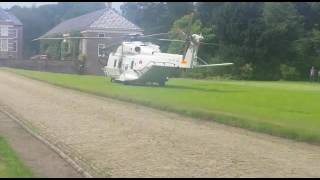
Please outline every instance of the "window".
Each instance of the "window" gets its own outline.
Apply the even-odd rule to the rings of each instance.
[[[9,36],[12,38],[17,38],[17,29],[9,29]]]
[[[70,53],[71,48],[70,47],[70,43],[68,41],[64,41],[66,42],[63,42],[63,52],[66,53]]]
[[[104,33],[100,33],[99,32],[98,37],[105,37],[105,34]]]
[[[1,36],[8,36],[8,27],[6,26],[1,26],[0,28],[1,32]]]
[[[98,44],[98,56],[100,57],[104,57],[104,55],[103,51],[105,47],[105,44]]]
[[[8,51],[8,39],[1,39],[0,42],[0,50],[3,51]]]
[[[13,52],[17,52],[17,42],[15,40],[12,44],[12,50]]]
[[[120,59],[118,64],[118,68],[121,68],[122,64],[122,60]]]
[[[8,51],[11,52],[17,52],[17,41],[16,40],[12,40],[8,42]]]
[[[135,51],[138,53],[142,52],[141,51],[141,48],[139,47],[135,47]]]

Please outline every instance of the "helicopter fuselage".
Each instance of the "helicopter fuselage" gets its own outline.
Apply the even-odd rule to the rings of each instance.
[[[159,46],[151,43],[146,43],[138,41],[132,42],[123,42],[121,46],[119,46],[115,52],[110,52],[108,59],[107,64],[104,68],[105,75],[110,76],[112,80],[123,82],[140,82],[138,83],[155,82],[161,84],[165,82],[170,75],[176,71],[179,67],[182,59],[182,55],[165,53],[161,53]]]
[[[155,82],[160,85],[164,85],[168,78],[179,69],[187,69],[197,67],[202,67],[225,66],[231,65],[234,63],[207,64],[203,65],[199,65],[197,54],[200,42],[203,38],[202,35],[193,34],[188,42],[188,45],[183,55],[166,53],[161,53],[159,46],[151,43],[147,43],[139,41],[128,42],[124,42],[118,47],[116,51],[109,54],[107,63],[103,69],[106,76],[110,76],[112,81],[115,81],[127,83],[140,83]]]

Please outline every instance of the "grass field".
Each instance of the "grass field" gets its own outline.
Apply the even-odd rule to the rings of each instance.
[[[4,138],[0,137],[0,178],[5,177],[11,178],[14,177],[33,177],[32,172],[25,166],[23,164],[18,158],[15,153],[10,147]]]
[[[212,120],[226,124],[275,135],[313,143],[320,144],[320,83],[294,82],[266,82],[244,81],[222,81],[202,80],[180,79],[172,79],[168,81],[166,87],[130,86],[112,83],[103,77],[95,76],[84,76],[11,69],[5,69],[18,74],[58,85],[83,91],[145,105],[160,109],[174,112],[202,119]]]

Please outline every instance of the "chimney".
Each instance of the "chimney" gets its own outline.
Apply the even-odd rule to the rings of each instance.
[[[112,2],[107,2],[105,3],[106,7],[107,8],[111,9],[112,7]]]

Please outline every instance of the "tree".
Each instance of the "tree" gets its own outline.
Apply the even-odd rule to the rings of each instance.
[[[164,33],[168,32],[173,25],[174,21],[189,13],[193,10],[193,2],[127,2],[120,7],[123,15],[129,20],[141,27],[144,31],[144,34]],[[168,43],[164,42],[155,41],[150,39],[151,42],[156,42],[161,48],[161,50],[166,52],[168,47]]]
[[[264,25],[263,32],[258,41],[259,47],[263,49],[264,53],[262,61],[259,61],[259,65],[255,72],[257,77],[261,78],[274,79],[280,79],[280,64],[284,64],[293,65],[297,60],[297,54],[294,47],[296,41],[302,36],[303,32],[303,18],[300,16],[292,3],[265,3],[263,11],[263,18]]]
[[[169,30],[170,36],[168,36],[172,39],[175,39],[186,40],[186,38],[185,36],[180,34],[179,31],[180,30],[186,33],[187,31],[188,25],[191,19],[191,15],[186,15],[181,18],[175,21],[170,31]],[[171,53],[183,53],[183,51],[181,51],[185,48],[183,47],[184,43],[178,42],[171,42],[169,46],[168,52]],[[191,34],[195,33],[200,34],[201,32],[202,25],[199,19],[196,19],[198,20],[193,21],[191,27]]]
[[[223,2],[219,2],[211,3],[208,2],[204,3],[198,3],[197,6],[198,12],[200,17],[204,23],[204,26],[208,27],[214,30],[215,38],[206,42],[217,43],[218,45],[215,51],[208,49],[213,47],[208,47],[201,48],[209,53],[212,51],[211,56],[218,57],[218,61],[223,61],[234,62],[233,71],[233,76],[240,76],[241,72],[240,66],[241,67],[246,64],[254,64],[254,63],[261,53],[256,44],[257,39],[260,37],[264,23],[261,20],[262,15],[263,3],[251,2],[236,2],[231,3]],[[210,56],[210,53],[206,56]]]
[[[168,32],[172,25],[174,21],[178,19],[186,14],[190,13],[193,9],[193,3],[189,2],[128,2],[123,4],[120,8],[124,17],[143,28],[146,34],[156,33],[163,32]]]
[[[306,79],[311,65],[320,68],[320,29],[319,25],[320,11],[320,2],[287,2],[283,3],[271,2],[188,2],[126,2],[121,7],[122,15],[145,30],[144,34],[162,33],[171,31],[168,38],[186,40],[176,32],[178,28],[185,31],[191,12],[195,13],[192,29],[192,33],[201,33],[204,37],[204,42],[214,44],[210,46],[200,45],[198,56],[210,63],[232,62],[236,64],[231,67],[233,78],[265,80],[276,80],[281,78],[294,79]],[[38,50],[38,43],[30,41],[43,34],[63,20],[105,7],[103,3],[75,3],[71,2],[30,8],[12,7],[11,11],[25,24],[24,31],[25,50],[30,54]],[[162,52],[181,53],[183,43],[170,43],[149,38],[144,40],[160,45]],[[221,68],[197,70],[198,77],[204,77],[224,73],[227,68]]]

